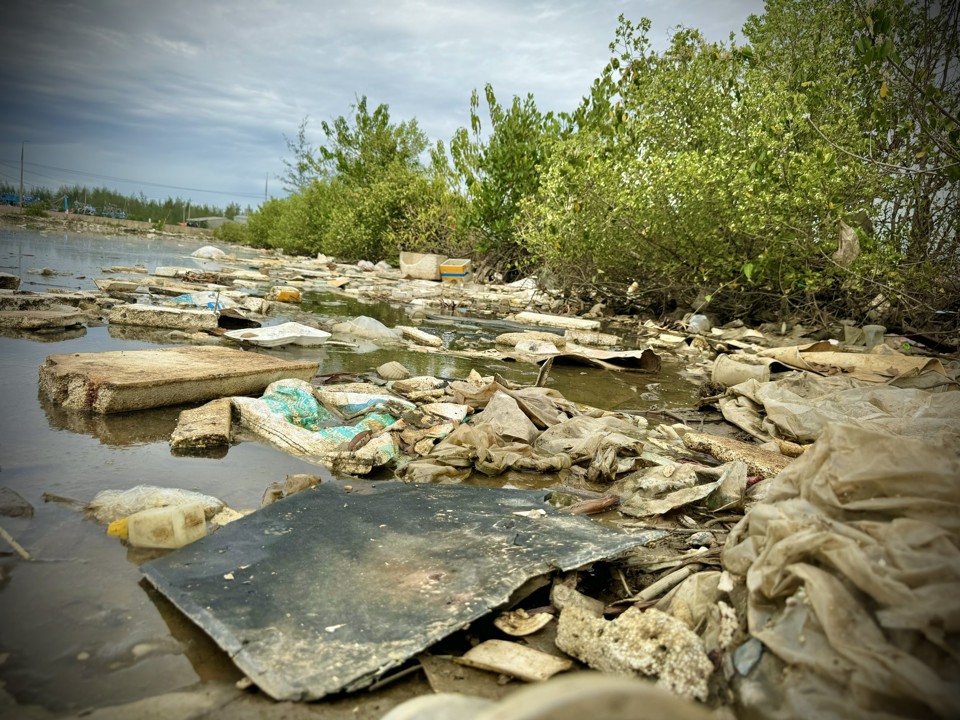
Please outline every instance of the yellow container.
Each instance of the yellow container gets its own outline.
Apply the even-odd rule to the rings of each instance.
[[[467,282],[472,270],[472,262],[468,259],[461,259],[451,258],[441,263],[440,268],[441,282],[458,282],[462,283]]]
[[[172,549],[181,547],[207,535],[206,519],[202,502],[148,509],[127,517],[127,542],[134,547]]]

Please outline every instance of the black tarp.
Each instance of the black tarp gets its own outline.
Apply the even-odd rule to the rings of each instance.
[[[587,518],[558,512],[544,500],[545,492],[453,485],[417,485],[391,482],[355,484],[350,492],[338,483],[323,484],[270,505],[142,568],[147,580],[214,639],[264,692],[277,700],[315,700],[332,693],[364,687],[434,643],[506,603],[526,581],[557,569],[568,570],[618,556],[643,540],[600,526]],[[544,511],[528,518],[516,512]]]

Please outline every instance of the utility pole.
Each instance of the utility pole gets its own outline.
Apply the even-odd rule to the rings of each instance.
[[[20,214],[23,214],[23,200],[24,186],[23,181],[24,159],[24,147],[25,143],[22,141],[21,146],[20,179],[19,192],[19,202]]]
[[[265,173],[265,184],[264,199],[264,203],[266,203],[267,202],[268,184],[269,173]]]

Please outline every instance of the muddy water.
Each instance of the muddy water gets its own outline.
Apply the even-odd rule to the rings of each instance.
[[[95,416],[63,410],[37,394],[37,370],[48,354],[162,347],[165,337],[97,326],[68,333],[0,336],[0,485],[14,489],[36,508],[31,519],[0,517],[0,525],[32,553],[36,561],[24,563],[0,544],[0,678],[17,701],[66,712],[129,701],[193,685],[199,680],[233,680],[241,676],[227,658],[201,633],[140,581],[139,565],[150,557],[147,553],[129,550],[72,507],[43,501],[44,492],[87,501],[102,489],[124,489],[143,484],[180,487],[215,495],[237,510],[256,507],[266,486],[290,473],[309,472],[336,481],[326,469],[299,460],[253,440],[243,441],[218,458],[176,457],[167,446],[181,407],[110,416]],[[22,276],[22,290],[94,289],[93,279],[102,276],[101,268],[141,265],[150,270],[167,264],[217,270],[217,265],[188,257],[200,243],[182,239],[111,238],[72,234],[49,234],[0,228],[0,271]],[[609,409],[638,410],[691,405],[694,388],[667,367],[659,376],[554,367],[550,384],[571,400]],[[472,368],[530,385],[536,380],[537,367],[493,360],[484,362],[449,355],[404,352],[361,343],[356,346],[264,350],[279,357],[320,360],[322,373],[366,372],[389,360],[399,360],[415,373],[453,379],[465,377]],[[332,293],[306,295],[302,308],[326,320],[367,314],[389,325],[412,322],[405,308],[366,304]],[[499,331],[480,320],[438,317],[424,321],[452,347],[485,347]]]

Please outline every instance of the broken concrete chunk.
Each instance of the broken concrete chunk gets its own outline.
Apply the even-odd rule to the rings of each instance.
[[[206,309],[170,307],[140,304],[127,304],[115,306],[107,312],[107,319],[111,324],[171,328],[192,332],[216,330],[218,326],[217,317],[213,311]]]
[[[220,398],[195,409],[185,410],[180,413],[177,426],[171,436],[170,441],[171,448],[177,450],[202,449],[229,445],[231,441],[231,404],[229,398]]]
[[[456,661],[468,666],[500,673],[529,682],[543,681],[558,673],[570,669],[573,665],[572,661],[542,652],[521,644],[504,640],[490,639],[472,648]]]
[[[433,334],[415,327],[398,325],[394,329],[400,332],[402,336],[415,342],[421,345],[438,348],[443,346],[443,342],[441,338]]]
[[[187,346],[168,349],[49,355],[39,369],[39,391],[56,403],[69,409],[84,409],[102,413],[112,413],[204,401],[216,398],[259,393],[272,382],[286,378],[312,379],[320,366],[315,362],[291,362],[266,355],[222,347]]]
[[[623,675],[645,676],[658,678],[656,684],[682,697],[706,701],[708,694],[708,680],[714,669],[713,664],[705,652],[700,638],[682,622],[665,613],[653,608],[641,611],[635,607],[628,608],[621,616],[609,621],[576,607],[571,607],[561,612],[558,624],[557,645],[560,649],[597,670]]]

